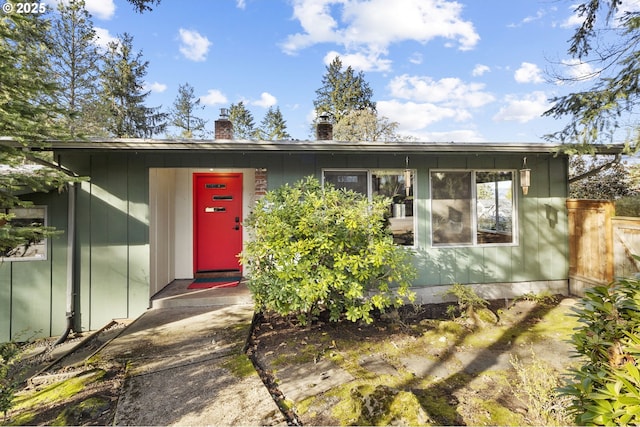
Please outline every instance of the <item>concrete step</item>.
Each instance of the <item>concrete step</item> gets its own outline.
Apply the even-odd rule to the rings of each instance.
[[[151,298],[151,308],[168,308],[191,307],[225,306],[230,305],[253,305],[251,293],[243,281],[235,287],[218,288],[208,289],[188,289],[191,279],[175,280]]]

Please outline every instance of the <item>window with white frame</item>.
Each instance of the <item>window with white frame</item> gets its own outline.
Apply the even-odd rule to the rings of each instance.
[[[43,239],[38,241],[30,241],[16,245],[15,247],[6,249],[0,255],[0,261],[22,261],[47,260],[47,239]],[[37,227],[46,226],[47,210],[46,206],[30,206],[32,207],[6,209],[5,213],[13,216],[10,223],[12,228],[29,227]]]
[[[400,169],[355,169],[349,170],[327,169],[323,171],[323,182],[330,183],[335,187],[355,191],[370,198],[377,194],[390,199],[387,215],[389,229],[392,233],[396,244],[406,246],[414,246],[414,234],[415,229],[414,212],[414,189],[415,171]]]
[[[516,213],[514,183],[515,172],[511,170],[435,170],[430,173],[431,196],[431,217],[432,245],[437,246],[449,246],[511,244],[516,244]]]

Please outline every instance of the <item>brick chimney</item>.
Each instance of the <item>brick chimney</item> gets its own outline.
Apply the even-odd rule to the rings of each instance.
[[[226,108],[221,108],[220,113],[220,119],[216,120],[214,125],[215,133],[215,139],[218,140],[218,139],[231,140],[233,139],[233,127],[232,123],[229,119],[229,110]]]
[[[333,127],[331,122],[329,113],[324,112],[319,115],[318,120],[316,127],[316,140],[321,141],[333,140]]]

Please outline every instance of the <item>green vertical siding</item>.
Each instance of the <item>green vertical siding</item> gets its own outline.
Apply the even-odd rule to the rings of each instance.
[[[267,168],[269,189],[312,175],[320,177],[323,168],[405,168],[406,154],[382,153],[220,153],[206,152],[152,153],[126,152],[64,152],[59,155],[64,165],[91,180],[82,184],[77,196],[77,228],[79,279],[77,315],[81,328],[86,330],[99,328],[113,318],[138,316],[148,307],[150,275],[149,216],[149,167],[181,168]],[[415,253],[415,262],[419,275],[415,285],[428,286],[455,283],[501,283],[568,279],[567,219],[564,203],[567,193],[567,161],[563,156],[539,155],[528,156],[527,162],[532,171],[532,185],[526,197],[516,185],[519,245],[446,248],[431,247],[429,174],[432,169],[521,169],[523,155],[503,154],[464,155],[424,153],[409,155],[409,167],[417,171],[415,185],[416,247],[409,249]],[[58,334],[64,329],[66,297],[66,234],[51,242],[48,261],[0,264],[0,341],[23,329],[40,330],[42,335]],[[66,194],[47,196],[51,224],[66,231]]]
[[[128,243],[129,241],[128,256],[128,313],[141,313],[149,306],[150,282],[149,212],[149,174],[145,164],[144,156],[131,156],[128,163],[127,204],[128,215],[127,219]]]
[[[12,263],[6,262],[0,262],[0,342],[5,342],[11,340],[11,326],[12,310],[11,306],[12,300],[11,296],[12,292],[12,286],[11,275]]]

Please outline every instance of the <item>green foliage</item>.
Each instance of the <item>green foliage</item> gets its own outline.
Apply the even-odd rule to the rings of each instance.
[[[7,411],[12,407],[13,400],[17,385],[11,375],[11,369],[17,358],[19,352],[19,348],[14,342],[7,342],[5,343],[0,343],[0,412],[2,412],[6,415]]]
[[[57,8],[58,12],[54,17],[50,33],[51,47],[50,55],[51,71],[56,77],[59,87],[56,96],[57,103],[66,110],[59,120],[72,136],[96,136],[104,133],[104,109],[99,100],[99,82],[98,77],[101,64],[101,57],[96,44],[96,34],[91,17],[86,9],[84,0],[77,0],[69,2],[60,2]]]
[[[234,139],[252,139],[256,137],[256,130],[253,116],[249,110],[246,107],[243,101],[241,101],[237,104],[231,104],[229,111],[229,119],[232,123],[233,127],[233,133]]]
[[[155,134],[163,132],[166,127],[167,114],[159,112],[159,107],[147,107],[144,102],[151,92],[143,90],[145,77],[147,72],[148,61],[143,61],[141,52],[133,53],[133,37],[125,32],[119,40],[108,44],[107,51],[104,56],[104,66],[101,75],[103,103],[108,106],[107,130],[112,136],[121,138],[128,137],[150,138]]]
[[[256,135],[259,139],[273,141],[291,139],[291,135],[287,132],[286,122],[283,117],[279,107],[274,108],[270,107],[256,132]]]
[[[443,295],[451,295],[457,298],[457,307],[451,306],[447,308],[447,313],[452,315],[457,311],[461,313],[463,317],[469,318],[473,316],[476,310],[486,307],[488,303],[486,300],[477,295],[471,286],[465,285],[458,283],[454,283]]]
[[[622,9],[622,0],[590,0],[582,2],[575,7],[576,16],[583,22],[576,30],[570,41],[568,53],[580,63],[590,63],[594,71],[587,75],[576,77],[561,77],[560,80],[577,81],[581,82],[590,80],[594,82],[591,88],[552,99],[553,107],[543,114],[558,119],[568,116],[569,122],[562,130],[546,136],[549,140],[557,140],[563,143],[574,144],[584,152],[592,151],[593,144],[608,143],[618,138],[620,129],[626,129],[622,133],[634,134],[627,142],[637,150],[639,138],[634,114],[640,99],[640,87],[638,83],[640,56],[638,45],[640,41],[640,12],[627,7]]]
[[[194,88],[188,82],[178,87],[178,94],[169,113],[170,124],[180,130],[180,137],[186,138],[203,137],[206,135],[205,126],[208,121],[194,115],[195,111],[204,109],[204,105],[200,105],[201,100],[194,95]]]
[[[340,57],[335,57],[333,61],[327,66],[325,74],[322,79],[322,86],[316,92],[316,98],[314,101],[314,107],[317,115],[324,113],[329,113],[332,117],[335,123],[339,123],[343,117],[356,110],[376,110],[376,103],[372,101],[373,92],[369,85],[365,80],[363,72],[355,73],[352,67],[350,66],[343,70],[343,65]]]
[[[573,400],[570,410],[575,416],[577,425],[636,425],[640,423],[640,373],[634,361],[640,357],[640,279],[620,279],[607,286],[599,286],[585,291],[585,296],[573,310],[581,325],[576,330],[571,340],[577,353],[585,360],[583,366],[572,371],[573,381],[561,390],[564,395],[570,396]]]
[[[630,196],[621,198],[615,201],[615,212],[616,216],[640,217],[640,196]]]
[[[310,321],[324,309],[329,310],[331,321],[339,321],[343,316],[352,321],[363,320],[368,323],[374,321],[370,313],[376,309],[382,311],[391,306],[398,306],[415,297],[408,287],[415,274],[409,250],[395,245],[385,225],[385,213],[389,201],[378,197],[370,201],[365,196],[351,191],[339,190],[327,185],[323,189],[317,179],[309,177],[291,186],[287,185],[269,192],[259,201],[245,224],[253,235],[242,256],[242,263],[251,270],[249,283],[257,308],[271,310],[284,315],[296,314],[302,323]]]
[[[333,131],[333,139],[340,141],[349,141],[353,142],[366,141],[383,141],[388,142],[397,141],[401,138],[396,132],[399,125],[397,122],[391,122],[388,118],[378,115],[375,110],[369,109],[351,111],[342,117],[335,125]]]
[[[598,158],[582,155],[575,155],[570,157],[570,178],[584,176],[584,178],[573,181],[570,181],[570,197],[580,199],[613,200],[630,195],[632,192],[629,173],[627,165],[621,162],[617,162],[613,159],[606,156],[598,156]],[[589,172],[602,167],[602,169],[591,175]]]
[[[43,148],[49,139],[64,139],[68,134],[57,120],[66,113],[55,101],[59,88],[50,72],[48,59],[50,51],[49,23],[38,14],[22,14],[13,13],[0,15],[0,136],[11,138],[15,145],[0,145],[0,252],[7,254],[17,246],[39,240],[52,230],[41,226],[25,227],[14,227],[11,222],[10,209],[30,205],[19,196],[29,192],[48,191],[55,188],[61,189],[71,179],[53,167],[36,167],[34,163],[53,166],[46,154],[31,152],[22,148]]]

